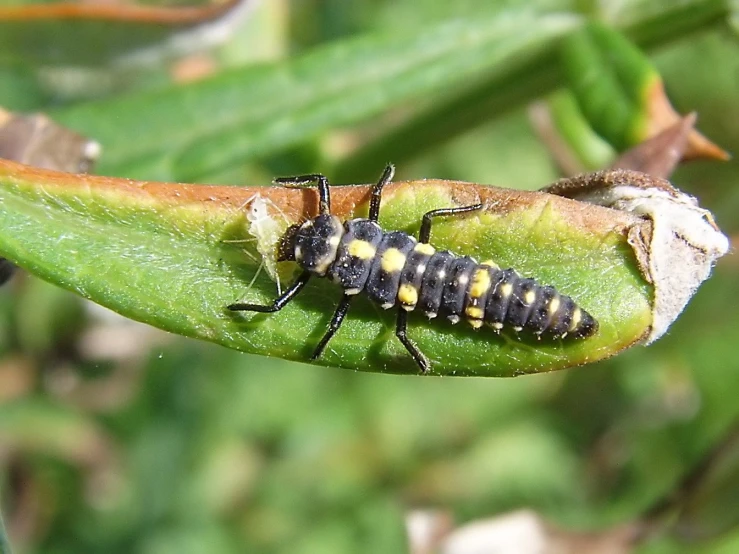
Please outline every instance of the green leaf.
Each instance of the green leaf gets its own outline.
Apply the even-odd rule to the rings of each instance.
[[[648,116],[650,93],[656,83],[661,83],[661,78],[642,52],[617,31],[599,23],[593,22],[568,37],[563,43],[562,56],[564,67],[570,85],[581,109],[595,131],[620,151],[644,140],[644,130]]]
[[[544,1],[537,3],[518,2],[503,9],[427,26],[410,26],[405,33],[395,28],[325,45],[293,60],[257,67],[244,67],[206,80],[57,110],[52,115],[59,121],[101,142],[106,153],[99,167],[101,173],[128,177],[181,181],[211,180],[212,176],[258,157],[273,154],[327,132],[398,109],[412,118],[391,134],[386,133],[342,162],[337,172],[340,181],[394,159],[397,163],[558,87],[560,71],[555,55],[559,41],[583,22],[582,16]],[[670,24],[658,38],[666,41],[717,19],[727,11],[713,0],[696,0],[680,3],[681,10],[664,1],[653,10],[649,1],[640,0],[614,13],[626,26],[644,28],[644,34],[654,34],[666,20]],[[431,107],[419,114],[417,107]]]
[[[509,111],[520,107],[562,86],[563,77],[561,63],[557,55],[562,37],[568,33],[557,33],[528,50],[528,56],[514,55],[503,60],[489,72],[472,81],[448,82],[446,95],[434,99],[426,109],[405,120],[341,161],[337,171],[339,179],[350,179],[358,175],[356,168],[377,167],[391,159],[397,163],[428,152],[431,148],[448,142],[451,138]],[[608,21],[626,32],[642,45],[653,45],[675,40],[711,24],[720,24],[728,11],[722,0],[689,0],[678,2],[670,0],[630,0],[607,6],[598,16],[607,15]],[[534,7],[532,2],[512,8],[506,5],[506,12],[539,10],[540,15],[553,7],[551,3],[543,2]],[[585,18],[581,13],[570,11],[571,15]],[[565,13],[565,6],[558,6],[560,13]]]
[[[49,172],[4,162],[0,163],[0,254],[35,274],[130,317],[173,332],[249,352],[306,361],[329,322],[340,292],[328,281],[315,278],[298,298],[277,314],[233,314],[224,307],[235,301],[266,303],[276,296],[275,284],[259,267],[263,261],[248,231],[246,209],[257,195],[274,204],[274,220],[283,228],[315,208],[313,193],[281,188],[246,188],[146,183]],[[492,259],[568,294],[600,321],[600,332],[590,339],[554,341],[510,336],[410,315],[409,335],[431,359],[434,372],[442,374],[504,376],[562,368],[607,357],[640,340],[651,324],[650,289],[640,276],[624,230],[637,219],[629,215],[541,193],[512,191],[463,183],[429,180],[388,187],[380,221],[386,228],[417,232],[422,214],[431,209],[484,200],[488,208],[484,213],[438,222],[431,235],[434,245],[481,259]],[[318,363],[367,371],[417,373],[416,367],[394,334],[394,316],[361,297]],[[342,220],[366,209],[367,187],[333,187],[333,209]]]
[[[579,19],[568,15],[537,16],[526,10],[474,19],[456,20],[406,34],[383,32],[321,47],[302,57],[273,65],[238,69],[201,82],[72,107],[53,113],[56,120],[101,142],[105,154],[99,165],[99,173],[140,178],[193,181],[251,158],[276,152],[314,137],[321,132],[361,121],[391,109],[431,100],[435,96],[446,95],[455,87],[465,88],[491,75],[499,77],[523,66],[550,46],[553,39],[572,29]]]
[[[614,152],[610,145],[594,132],[580,110],[572,93],[566,90],[562,90],[550,96],[548,104],[553,124],[565,144],[569,147],[576,158],[587,169],[593,171],[607,166],[614,156]]]
[[[608,7],[610,22],[626,31],[628,35],[638,43],[645,46],[651,46],[685,36],[698,29],[723,24],[730,10],[725,0],[683,0],[679,2],[672,0],[627,0]]]
[[[625,37],[612,28],[593,22],[566,38],[563,45],[562,56],[569,83],[579,106],[592,128],[602,137],[617,149],[622,151],[632,146],[636,146],[676,124],[682,118],[672,106],[665,92],[662,78],[645,55]],[[693,129],[687,137],[687,144],[682,155],[687,159],[701,157],[723,160],[729,159],[729,154]]]

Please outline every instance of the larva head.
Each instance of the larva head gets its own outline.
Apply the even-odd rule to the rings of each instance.
[[[287,259],[293,259],[304,269],[318,276],[324,276],[326,272],[337,256],[337,250],[343,234],[343,227],[341,221],[335,216],[328,214],[322,214],[313,219],[307,221],[292,231],[288,230],[283,241],[288,240],[292,246],[292,257]],[[293,234],[288,239],[288,232]]]

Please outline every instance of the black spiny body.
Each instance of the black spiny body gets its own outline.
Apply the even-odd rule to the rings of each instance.
[[[501,269],[492,260],[479,263],[472,258],[434,249],[429,242],[433,217],[459,214],[483,209],[481,204],[462,207],[433,210],[424,215],[418,240],[405,232],[384,230],[377,224],[382,189],[392,178],[394,167],[389,165],[372,191],[369,217],[342,221],[330,213],[330,196],[328,182],[322,174],[279,179],[275,181],[288,186],[318,185],[320,199],[320,215],[287,232],[280,249],[282,259],[296,261],[303,270],[302,274],[272,305],[232,304],[228,309],[274,313],[284,307],[305,285],[311,277],[327,277],[342,288],[343,296],[327,331],[314,352],[313,359],[317,358],[340,326],[353,298],[362,292],[385,309],[399,306],[396,333],[423,373],[430,371],[430,361],[406,335],[407,312],[419,310],[429,318],[444,316],[454,324],[465,318],[475,329],[487,325],[497,332],[507,326],[518,332],[525,329],[537,335],[554,339],[567,337],[584,338],[596,334],[598,327],[596,320],[569,297],[558,293],[553,287],[540,285],[534,279],[520,277],[514,269]]]

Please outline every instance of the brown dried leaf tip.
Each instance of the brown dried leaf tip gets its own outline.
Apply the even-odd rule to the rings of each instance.
[[[701,283],[707,279],[716,260],[728,252],[729,240],[718,228],[711,212],[699,206],[697,199],[676,189],[669,181],[638,172],[627,170],[606,170],[569,179],[563,179],[542,190],[550,193],[642,216],[645,220],[628,228],[628,237],[644,277],[654,288],[652,328],[644,340],[647,345],[662,336],[682,311]]]
[[[91,171],[100,154],[101,148],[98,143],[57,124],[43,114],[24,114],[9,112],[0,108],[0,158],[19,162],[37,167],[74,173],[87,173]],[[4,258],[0,258],[0,285],[6,283],[14,273],[16,266]]]
[[[682,116],[674,109],[667,96],[661,79],[655,80],[647,94],[647,109],[646,126],[644,140],[655,136],[675,125],[680,123]],[[682,154],[683,160],[699,159],[704,158],[725,161],[730,158],[730,154],[721,148],[695,129],[690,129],[685,149]]]
[[[89,173],[100,154],[101,147],[98,143],[80,135],[65,127],[59,125],[43,114],[24,114],[8,112],[0,108],[0,157],[36,167],[74,173]]]
[[[627,169],[646,173],[654,177],[668,179],[685,156],[688,149],[690,138],[694,135],[697,116],[694,112],[681,119],[676,123],[648,139],[622,153],[611,165],[611,169]]]

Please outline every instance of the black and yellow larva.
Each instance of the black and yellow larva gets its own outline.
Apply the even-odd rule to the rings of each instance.
[[[536,335],[556,339],[589,337],[597,332],[598,322],[569,297],[558,293],[553,287],[540,285],[533,279],[521,277],[514,269],[501,269],[492,260],[479,263],[470,257],[436,250],[429,242],[433,218],[467,213],[483,209],[483,204],[432,210],[423,216],[418,240],[405,232],[383,230],[378,223],[382,189],[394,176],[394,166],[388,165],[372,190],[368,218],[357,218],[342,222],[331,213],[329,182],[322,174],[313,174],[275,179],[275,183],[290,187],[318,186],[320,215],[301,224],[290,227],[281,240],[279,260],[294,260],[304,271],[271,305],[237,303],[227,306],[230,311],[278,312],[303,289],[311,277],[327,277],[343,288],[343,295],[326,333],[315,348],[312,359],[318,358],[341,325],[353,299],[362,292],[386,310],[398,304],[396,335],[424,374],[430,371],[430,361],[407,336],[407,313],[419,308],[430,320],[442,314],[455,324],[464,318],[476,329],[486,324],[498,332],[507,325],[517,332],[527,329]]]

